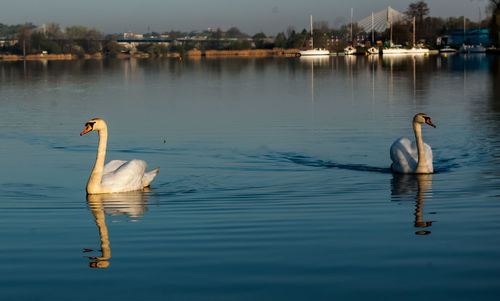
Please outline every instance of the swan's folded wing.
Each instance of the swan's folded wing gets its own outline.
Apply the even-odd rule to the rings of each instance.
[[[100,184],[104,187],[112,187],[115,192],[126,191],[138,190],[143,188],[142,183],[143,176],[147,165],[145,161],[139,160],[132,160],[123,164],[112,173],[104,174]]]
[[[432,172],[434,171],[433,166],[433,156],[432,149],[429,144],[424,143],[425,154],[427,165],[431,173]]]
[[[411,141],[407,138],[402,137],[396,140],[392,145],[390,149],[390,154],[392,161],[396,162],[397,161],[412,161],[412,159],[417,162],[418,156],[415,142]]]
[[[426,143],[424,143],[424,147],[426,156],[426,159],[431,162],[432,162],[433,158],[432,148]]]
[[[390,156],[393,163],[393,170],[404,173],[410,172],[416,168],[418,160],[418,154],[415,142],[410,140],[406,138],[400,138],[393,143],[390,150]]]
[[[126,163],[128,162],[124,160],[113,160],[109,162],[104,166],[103,173],[104,175],[110,173],[112,173]]]

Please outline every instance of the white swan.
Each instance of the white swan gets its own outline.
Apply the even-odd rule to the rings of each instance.
[[[85,128],[80,135],[81,136],[91,131],[98,131],[99,137],[99,142],[96,160],[95,164],[88,181],[86,189],[88,194],[95,194],[123,192],[141,190],[149,186],[152,181],[159,171],[159,167],[146,173],[145,171],[147,165],[145,161],[135,159],[130,161],[115,160],[111,161],[104,165],[107,143],[107,126],[105,121],[99,118],[89,120],[85,125]]]
[[[401,173],[424,174],[433,173],[433,158],[431,146],[423,142],[421,130],[421,125],[425,123],[435,128],[436,127],[431,121],[430,117],[423,113],[419,113],[414,116],[413,121],[413,127],[416,141],[411,141],[407,138],[399,138],[393,143],[390,149],[390,156],[393,163],[391,166],[393,172]]]

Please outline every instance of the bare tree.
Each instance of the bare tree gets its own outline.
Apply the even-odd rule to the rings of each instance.
[[[489,0],[490,4],[490,8],[493,9],[494,9],[500,5],[500,0]]]
[[[313,26],[314,30],[318,30],[324,32],[330,31],[329,30],[329,26],[328,21],[315,21],[313,24]]]
[[[46,38],[50,40],[58,40],[64,37],[62,36],[64,35],[61,29],[59,24],[54,23],[51,23],[43,25],[43,32]]]
[[[236,27],[230,27],[225,34],[225,37],[230,38],[243,38],[248,36],[247,34],[243,33]]]
[[[24,24],[19,27],[18,32],[18,42],[22,50],[23,54],[23,56],[26,56],[26,49],[29,49],[31,36],[31,26],[28,24]]]
[[[412,3],[410,4],[406,13],[409,17],[413,18],[414,17],[420,22],[422,22],[424,18],[425,17],[430,14],[430,9],[428,8],[427,3],[423,1],[418,1],[420,2]]]
[[[287,28],[286,32],[286,36],[289,38],[290,36],[294,35],[296,31],[294,26],[290,25]]]
[[[416,24],[416,30],[415,34],[418,39],[423,38],[428,35],[427,32],[431,30],[427,20],[426,16],[430,14],[430,10],[427,5],[423,0],[418,2],[412,3],[410,4],[406,13],[410,19],[415,18]],[[411,26],[410,24],[407,26]]]
[[[489,27],[490,31],[490,36],[494,42],[498,45],[500,44],[500,0],[490,0],[489,8],[491,12],[492,15],[491,15]]]
[[[89,29],[87,27],[78,25],[76,26],[72,26],[68,27],[65,29],[65,33],[66,39],[73,40],[77,40],[84,39],[86,38],[89,31]]]
[[[253,36],[252,37],[253,43],[254,41],[255,46],[257,49],[261,49],[264,48],[266,36],[263,32],[258,32],[260,33],[257,33]]]
[[[344,39],[349,43],[353,42],[353,41],[357,40],[357,37],[364,32],[364,31],[363,27],[359,26],[358,23],[352,23],[352,38],[351,37],[350,32],[351,24],[349,23],[350,24],[345,24],[340,27],[339,32],[343,39]]]
[[[188,34],[184,32],[172,30],[168,32],[168,37],[174,41],[179,38],[181,38],[187,36]]]

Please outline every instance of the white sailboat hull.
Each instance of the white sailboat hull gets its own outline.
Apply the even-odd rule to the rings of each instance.
[[[349,46],[344,49],[344,54],[347,55],[352,55],[356,54],[357,51],[356,48],[352,47],[353,46]]]
[[[413,48],[409,49],[401,48],[386,48],[382,50],[383,55],[384,54],[425,54],[429,53],[429,49],[425,48]]]
[[[486,52],[486,49],[481,45],[462,45],[460,49],[460,53],[482,53]]]
[[[377,48],[375,47],[371,47],[366,51],[370,54],[379,54],[380,52],[381,51]]]
[[[410,49],[409,48],[408,53],[413,54],[424,54],[429,53],[430,50],[426,48],[416,48],[414,47]]]
[[[457,50],[448,46],[446,46],[440,49],[439,50],[440,53],[455,53]]]
[[[326,56],[330,55],[330,52],[328,50],[324,49],[313,49],[311,50],[303,50],[299,52],[300,56]]]

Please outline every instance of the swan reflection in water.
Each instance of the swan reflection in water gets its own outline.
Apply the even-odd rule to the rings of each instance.
[[[432,221],[425,221],[423,213],[424,206],[424,202],[432,197],[432,174],[393,174],[393,177],[391,181],[391,201],[406,201],[415,200],[415,210],[414,214],[415,218],[414,223],[414,228],[423,228],[414,233],[418,235],[427,235],[431,233],[431,231],[422,229],[432,226]]]
[[[111,251],[108,230],[105,220],[105,215],[116,216],[124,215],[131,219],[127,221],[136,221],[141,217],[147,209],[147,194],[142,191],[138,191],[134,192],[109,194],[101,194],[87,195],[87,200],[88,206],[94,217],[99,233],[101,243],[100,256],[94,257],[89,255],[88,258],[93,261],[89,262],[89,267],[96,268],[106,268],[110,265],[109,260],[111,257]],[[91,249],[85,249],[84,252],[91,252]]]

